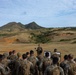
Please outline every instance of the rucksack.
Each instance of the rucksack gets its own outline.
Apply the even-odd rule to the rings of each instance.
[[[15,60],[11,61],[8,65],[9,69],[10,68],[12,75],[18,75],[19,66],[19,62]]]
[[[32,63],[34,66],[35,68],[36,63],[36,59],[33,55],[32,57],[29,57],[28,59],[31,63],[32,61]]]
[[[19,70],[18,75],[27,75],[27,65],[24,61],[20,61],[19,66]]]
[[[42,71],[42,67],[43,59],[41,56],[37,56],[36,59],[37,59],[36,66],[37,66],[39,71]]]
[[[49,73],[48,71],[48,75],[60,75],[60,71],[59,67],[56,67],[51,70],[50,71]]]
[[[68,75],[76,75],[76,63],[70,62],[69,64]]]
[[[29,75],[30,73],[30,69],[27,68],[31,68],[30,67],[28,60],[26,64],[24,61],[20,61],[19,72],[19,74],[17,75]]]

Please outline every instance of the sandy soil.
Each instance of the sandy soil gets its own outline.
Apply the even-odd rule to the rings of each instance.
[[[18,44],[4,43],[0,43],[0,53],[8,52],[12,50],[16,50],[16,52],[21,52],[22,54],[28,51],[33,50],[35,51],[35,56],[36,54],[36,49],[34,48],[37,48],[38,44]],[[53,52],[54,48],[55,48],[59,49],[57,50],[61,52],[62,57],[62,59],[64,55],[67,54],[71,53],[75,56],[73,57],[76,57],[76,44],[41,44],[41,46],[42,46],[44,51],[49,51]]]

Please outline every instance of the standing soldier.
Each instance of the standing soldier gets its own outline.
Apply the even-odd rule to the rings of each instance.
[[[67,63],[69,64],[68,75],[76,75],[76,64],[74,60],[73,59],[73,55],[71,54],[69,54],[68,57],[69,62]]]
[[[46,51],[45,56],[43,60],[43,66],[42,64],[43,74],[44,74],[45,69],[49,66],[51,65],[52,61],[49,57],[49,52],[47,52]]]
[[[62,68],[57,65],[58,61],[58,59],[59,58],[55,57],[54,56],[52,65],[48,66],[45,71],[44,74],[45,75],[64,75],[64,72]]]
[[[64,61],[61,62],[60,65],[63,69],[64,70],[64,74],[67,75],[68,75],[68,71],[69,67],[68,62],[68,55],[64,55]]]
[[[35,72],[36,72],[35,69],[36,63],[37,61],[35,56],[34,55],[34,51],[32,50],[30,50],[30,57],[28,59],[33,65],[34,69],[33,74],[36,75]]]
[[[4,64],[1,63],[3,58],[3,55],[0,54],[0,75],[10,75],[10,71],[9,67],[4,65]]]
[[[43,58],[42,54],[43,50],[42,49],[38,49],[40,50],[37,50],[37,58],[36,56],[37,61],[36,66],[36,70],[38,74],[38,75],[42,75],[42,68]]]
[[[19,51],[17,54],[17,58],[18,60],[22,60],[22,55]]]
[[[11,50],[11,55],[7,58],[11,60],[16,60],[18,58],[16,54],[16,51],[14,49],[12,52]]]
[[[26,52],[27,58],[27,60],[30,56],[30,53],[28,52]]]
[[[3,59],[1,63],[5,65],[5,66],[9,66],[8,65],[11,61],[8,59],[6,58],[10,55],[7,53],[3,53]]]
[[[36,52],[37,51],[37,56],[39,53],[38,52],[41,51],[43,52],[43,49],[40,45],[39,43],[37,48]]]
[[[56,50],[58,49],[54,49],[54,51],[51,57],[53,58],[54,57],[58,57],[60,63],[61,57],[61,53]]]
[[[21,63],[21,67],[23,71],[21,72],[24,72],[20,74],[19,72],[19,75],[32,75],[33,73],[34,67],[33,69],[33,64],[29,61],[27,59],[27,55],[25,54],[22,55],[23,61],[19,62]]]

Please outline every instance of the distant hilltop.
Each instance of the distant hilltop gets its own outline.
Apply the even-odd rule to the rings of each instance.
[[[32,30],[39,29],[43,29],[41,28],[46,29],[52,28],[50,26],[49,28],[43,27],[39,25],[35,22],[32,22],[27,24],[23,24],[20,22],[16,23],[18,22],[10,22],[0,27],[0,30],[4,30],[9,31],[7,30],[11,31],[9,30],[13,31],[14,29],[14,31],[18,30],[19,31],[27,29],[34,29]],[[65,30],[69,29],[67,30],[76,30],[76,27],[58,27],[54,28],[51,29],[54,29]]]
[[[45,28],[41,26],[34,22],[28,23],[30,24],[25,24],[25,25],[19,22],[18,23],[16,22],[12,22],[8,23],[4,25],[1,27],[0,28],[2,30],[12,30],[16,29],[20,30],[27,29],[38,29]]]

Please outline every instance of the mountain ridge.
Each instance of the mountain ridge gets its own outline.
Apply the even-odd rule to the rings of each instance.
[[[18,23],[16,22],[10,22],[0,27],[0,30],[6,30],[11,29],[9,30],[20,29],[18,30],[27,29],[40,29],[45,27],[42,27],[35,22],[33,22],[26,24],[25,25],[19,22]]]

